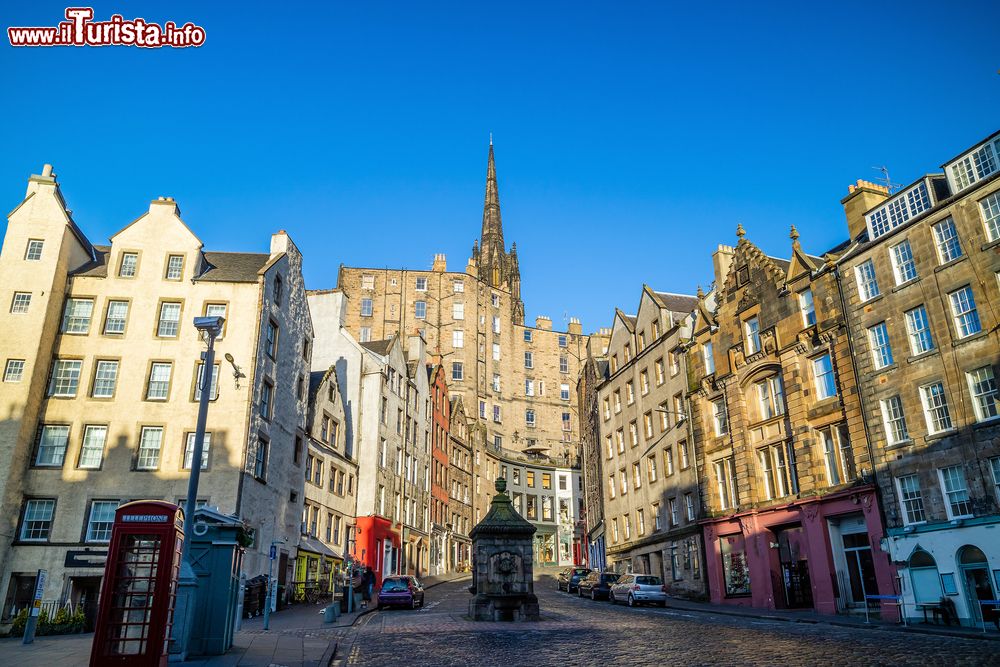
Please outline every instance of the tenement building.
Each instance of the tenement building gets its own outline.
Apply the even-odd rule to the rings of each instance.
[[[556,456],[577,455],[580,431],[576,405],[570,390],[578,375],[587,340],[577,319],[570,319],[566,331],[555,331],[549,317],[537,317],[533,327],[525,324],[516,244],[505,246],[492,144],[489,150],[486,188],[481,235],[463,272],[448,271],[445,256],[437,255],[430,270],[388,269],[341,267],[337,285],[347,298],[346,327],[359,342],[420,335],[426,340],[431,361],[444,365],[451,396],[461,395],[468,410],[488,425],[488,440],[497,447]]]
[[[449,469],[448,473],[449,491],[448,509],[450,520],[448,525],[449,559],[452,571],[467,571],[471,566],[471,541],[469,534],[474,525],[473,468],[473,453],[470,439],[472,426],[464,408],[463,400],[458,396],[450,400],[448,436],[449,440]]]
[[[606,567],[606,550],[603,496],[604,478],[601,456],[600,417],[598,387],[607,379],[609,366],[607,355],[610,329],[603,329],[589,337],[585,357],[577,384],[577,400],[581,431],[581,460],[583,485],[586,566],[603,571]]]
[[[301,254],[284,231],[271,236],[269,253],[209,252],[182,219],[176,203],[170,198],[155,199],[144,214],[112,236],[110,245],[93,245],[74,222],[49,165],[29,180],[25,198],[10,215],[0,258],[2,361],[0,440],[0,524],[0,592],[5,620],[30,601],[37,568],[49,571],[43,599],[85,604],[97,598],[116,507],[129,499],[160,499],[183,504],[190,470],[205,343],[193,326],[192,318],[209,314],[226,318],[209,384],[210,400],[199,501],[244,519],[257,537],[246,552],[243,571],[252,576],[267,572],[271,540],[282,542],[276,573],[282,584],[291,579],[302,508],[308,375],[312,329],[303,283]]]
[[[598,387],[607,558],[610,569],[661,576],[671,594],[688,597],[705,596],[700,522],[701,510],[698,483],[686,398],[688,371],[684,346],[691,336],[692,314],[697,303],[696,297],[657,292],[644,285],[635,317],[616,310],[608,352],[610,377]]]
[[[977,624],[984,618],[982,601],[1000,596],[1000,413],[996,378],[1000,362],[997,305],[1000,301],[1000,133],[995,133],[941,166],[944,173],[927,174],[891,196],[884,188],[860,181],[843,201],[853,246],[838,263],[856,355],[862,399],[887,523],[889,556],[899,567],[900,591],[907,616],[922,617],[918,604],[936,605],[949,599],[962,623]]]
[[[344,294],[338,290],[309,291],[308,301],[317,332],[313,355],[313,367],[317,369],[335,367],[343,398],[348,441],[355,447],[358,473],[355,539],[351,552],[355,560],[373,569],[380,585],[383,576],[403,573],[427,575],[430,566],[431,434],[432,416],[424,340],[414,335],[404,342],[397,334],[385,340],[357,342],[343,325],[348,304]]]
[[[325,371],[311,371],[309,386],[309,413],[307,429],[308,446],[304,472],[304,502],[295,576],[295,595],[302,596],[309,592],[325,593],[331,590],[334,577],[344,564],[353,540],[356,506],[357,466],[350,443],[346,440],[345,411],[335,366],[331,366]]]
[[[720,246],[714,256],[715,288],[707,297],[699,292],[698,319],[688,357],[692,373],[690,398],[701,488],[708,517],[703,521],[709,591],[713,602],[769,608],[802,608],[830,614],[865,609],[865,595],[893,593],[895,575],[887,554],[879,547],[883,532],[848,337],[833,262],[842,249],[818,257],[804,253],[793,227],[790,260],[769,257],[748,240],[739,226],[737,247]]]
[[[450,554],[450,525],[449,490],[450,482],[449,455],[450,441],[448,433],[451,409],[444,369],[439,365],[428,366],[432,407],[431,442],[431,489],[430,512],[431,529],[430,556],[430,575],[439,575],[451,571]]]

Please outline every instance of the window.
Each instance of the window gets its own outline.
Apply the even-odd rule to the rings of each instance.
[[[626,383],[625,387],[626,389],[626,401],[628,405],[632,405],[635,400],[634,386],[631,380]]]
[[[623,352],[624,356],[624,360],[626,364],[629,362],[632,357],[631,352],[631,343],[625,343]]]
[[[636,510],[637,526],[637,532],[640,537],[645,534],[644,512],[641,508]]]
[[[536,422],[535,421],[535,411],[532,409],[526,409],[525,414],[526,425],[529,427],[534,427]]]
[[[881,369],[893,365],[893,357],[886,325],[885,321],[868,328],[869,341],[872,351],[873,362],[876,369]]]
[[[493,421],[497,423],[501,422],[501,405],[493,405]]]
[[[941,265],[960,258],[963,254],[954,223],[950,217],[932,226],[935,243]]]
[[[43,425],[40,432],[38,445],[34,465],[44,467],[62,467],[67,447],[70,427],[66,425]]]
[[[44,244],[42,240],[34,239],[30,239],[27,245],[24,259],[28,261],[37,261],[41,259],[42,252]]]
[[[464,293],[464,282],[457,280],[453,282],[453,293]]]
[[[928,352],[934,349],[934,343],[929,324],[927,313],[924,306],[920,305],[913,309],[905,312],[907,330],[910,342],[911,352],[915,356]]]
[[[535,495],[527,495],[527,520],[538,520],[537,496]]]
[[[562,354],[559,358],[559,372],[565,374],[569,373],[569,366],[568,357]]]
[[[147,385],[146,400],[165,400],[168,398],[172,368],[172,364],[168,362],[155,362],[151,364],[149,377]]]
[[[609,420],[611,415],[610,401],[610,397],[603,397],[603,413],[605,421]]]
[[[176,337],[178,334],[181,309],[181,304],[176,302],[165,302],[160,304],[160,311],[157,329],[157,336],[162,337]]]
[[[370,298],[362,298],[360,306],[360,317],[372,317],[373,313],[373,300]]]
[[[967,489],[965,476],[961,466],[956,465],[939,470],[941,484],[946,501],[946,507],[949,519],[954,519],[972,516],[972,506]]]
[[[204,364],[198,363],[196,367],[194,396],[193,401],[200,401],[201,397],[201,391],[204,384],[203,377]],[[214,400],[218,398],[218,381],[220,368],[220,364],[213,364],[212,373],[209,389],[209,396],[210,400]]]
[[[680,457],[680,466],[682,470],[689,468],[690,464],[688,444],[686,440],[679,441],[678,446]]]
[[[918,478],[916,475],[908,475],[896,479],[900,500],[903,512],[903,520],[906,525],[926,522],[926,518],[922,496]]]
[[[125,329],[129,305],[127,301],[113,300],[108,302],[107,310],[104,327],[104,334],[123,334]]]
[[[269,422],[272,415],[274,385],[269,381],[265,380],[261,386],[261,392],[259,408],[261,417]]]
[[[615,414],[620,413],[622,408],[621,401],[621,397],[620,390],[616,390],[613,392],[614,400],[614,408]]]
[[[569,384],[562,383],[564,384],[560,384],[560,399],[564,401],[570,400],[570,391]]]
[[[204,313],[206,317],[218,317],[227,318],[227,305],[224,303],[206,303],[204,309]],[[308,351],[308,340],[305,340],[303,344],[303,359],[309,360]],[[222,339],[224,331],[216,337],[216,342]],[[203,339],[207,342],[207,336],[203,335]]]
[[[625,514],[623,517],[623,523],[624,539],[627,540],[631,539],[631,518],[629,514]]]
[[[53,369],[48,392],[48,396],[65,397],[72,397],[76,395],[81,372],[82,361],[78,360],[57,360],[53,363]]]
[[[674,472],[673,447],[666,447],[663,451],[664,471],[664,475],[667,477],[673,476]]]
[[[14,292],[11,304],[10,311],[13,314],[20,314],[27,313],[29,309],[31,300],[31,293],[25,292]]]
[[[646,460],[647,476],[650,483],[656,482],[658,478],[656,456],[655,454],[647,456]]]
[[[265,349],[266,353],[271,360],[276,360],[277,356],[277,349],[279,332],[278,325],[272,320],[268,320],[266,328],[265,341]]]
[[[501,376],[497,373],[493,373],[492,380],[492,388],[494,392],[499,393],[501,392]]]
[[[686,512],[686,516],[688,521],[694,521],[696,517],[695,511],[693,493],[685,493],[684,496]]]
[[[370,290],[374,289],[375,275],[363,275],[361,281],[361,288],[363,289]]]
[[[81,469],[99,469],[102,463],[104,449],[107,433],[107,427],[102,425],[88,425],[85,427],[78,466]]]
[[[557,339],[559,347],[563,348],[567,347],[567,336],[565,335],[559,335]]]
[[[681,355],[678,350],[674,350],[669,353],[670,363],[670,371],[671,377],[676,376],[680,372],[681,364]]]
[[[897,285],[902,285],[917,277],[917,273],[915,263],[912,252],[911,246],[908,240],[904,240],[900,243],[890,247],[890,256],[892,263],[895,280]]]
[[[817,395],[817,399],[820,400],[836,396],[837,394],[836,382],[830,354],[829,353],[812,360],[813,370],[815,379]]]
[[[417,277],[415,283],[415,287],[416,291],[427,291],[427,277]]]
[[[183,459],[183,469],[187,470],[191,469],[192,465],[195,438],[196,434],[191,432],[186,435],[185,447]],[[206,432],[204,435],[201,469],[204,470],[208,468],[209,455],[211,444],[211,432]]]
[[[452,379],[455,381],[460,381],[464,379],[464,367],[463,362],[452,362]]]
[[[884,423],[889,444],[895,444],[909,440],[909,435],[901,400],[900,396],[896,395],[881,401],[881,409]]]
[[[868,259],[855,269],[858,286],[859,297],[862,302],[868,301],[874,298],[880,294],[875,272],[874,264],[872,259]]]
[[[766,420],[785,413],[782,379],[778,376],[773,376],[757,383],[756,383],[760,412],[760,419]]]
[[[464,330],[455,330],[451,333],[453,334],[453,339],[452,344],[454,348],[464,348]]]
[[[372,338],[372,331],[371,327],[360,327],[359,342],[363,343],[366,342],[370,342]]]
[[[494,334],[500,334],[501,330],[501,324],[499,316],[492,316],[492,329]]]
[[[655,381],[657,386],[661,385],[665,381],[664,362],[661,357],[654,362],[654,367]]]
[[[951,179],[956,187],[956,191],[964,189],[973,183],[985,178],[997,170],[997,161],[994,156],[993,147],[987,143],[953,163],[950,167],[951,171]]]
[[[702,345],[702,351],[705,368],[708,375],[714,374],[716,370],[713,349],[713,344],[710,340]]]
[[[949,294],[953,317],[958,338],[964,338],[977,333],[982,329],[973,293],[970,286],[966,286]]]
[[[806,289],[798,294],[800,308],[803,319],[803,326],[808,327],[816,324],[816,315],[812,289]]]
[[[526,485],[530,487],[534,487],[534,471],[526,471]]]
[[[90,542],[109,542],[116,511],[120,502],[116,500],[94,500],[91,505],[87,526],[85,541]]]
[[[454,320],[464,320],[464,302],[455,302],[452,307]]]
[[[613,533],[612,538],[613,536],[613,543],[617,543],[619,540],[619,526],[617,518],[613,518],[612,521]]]
[[[668,498],[668,509],[670,520],[671,526],[677,526],[679,523],[678,509],[677,507],[676,498]]]
[[[564,433],[563,442],[568,441],[566,434],[572,430],[571,421],[571,413],[563,412],[561,416],[562,430]]]
[[[837,426],[820,429],[820,438],[823,448],[827,477],[830,487],[856,480],[856,471],[853,454],[845,426]]]
[[[524,354],[524,367],[528,369],[533,368],[533,353],[527,350]]]
[[[725,404],[723,399],[719,399],[712,402],[713,408],[713,414],[714,432],[717,437],[728,433],[728,418]]]
[[[26,501],[20,535],[20,539],[24,541],[48,541],[51,532],[55,503],[55,499],[35,499]]]
[[[525,342],[532,342],[532,331],[529,329],[525,329],[523,334],[523,338]]]
[[[269,442],[262,438],[258,438],[257,448],[254,455],[253,468],[254,477],[258,480],[263,482],[266,481],[267,463],[268,458]],[[384,508],[384,495],[379,501]],[[380,486],[380,491],[385,491]]]
[[[628,491],[628,487],[627,474],[625,468],[621,468],[619,471],[619,479],[620,483],[619,490],[621,495],[623,496],[627,495]]]
[[[920,391],[928,433],[933,434],[952,429],[952,423],[949,409],[942,382],[938,382],[929,385],[921,386]]]
[[[630,446],[634,447],[638,445],[638,433],[637,424],[634,420],[629,423],[629,442]]]
[[[94,303],[92,299],[69,298],[66,302],[62,322],[61,330],[63,333],[78,334],[86,334],[89,329]]]
[[[422,300],[419,300],[414,302],[415,310],[415,315],[416,319],[426,319],[426,302]]]
[[[140,435],[140,440],[136,464],[136,470],[155,470],[159,467],[160,455],[162,443],[163,427],[142,427]]]
[[[551,473],[547,472],[542,472],[541,479],[542,489],[551,490],[552,486],[552,478]]]
[[[182,274],[184,259],[184,255],[169,255],[167,259],[165,278],[168,280],[179,280],[182,278]]]
[[[967,381],[969,385],[977,421],[984,421],[998,417],[998,390],[992,366],[985,366],[966,373]]]
[[[995,192],[979,202],[985,227],[986,238],[990,242],[1000,239],[1000,192]]]
[[[990,458],[990,463],[994,485],[995,496],[1000,500],[1000,456]]]
[[[643,426],[644,436],[647,440],[652,438],[654,434],[652,412],[648,412],[643,415]]]
[[[492,343],[492,357],[494,361],[499,361],[501,357],[501,349],[499,343]]]
[[[129,252],[127,253],[123,253],[121,257],[118,275],[124,278],[131,278],[135,276],[137,271],[138,258],[138,254],[133,252]]]
[[[91,395],[95,398],[109,398],[114,396],[115,392],[119,362],[115,360],[98,360],[95,365],[95,375]]]
[[[661,507],[659,503],[653,503],[652,508],[654,524],[654,530],[658,531],[662,529],[662,516]]]
[[[5,366],[3,381],[10,383],[16,383],[22,381],[25,364],[25,360],[17,359],[8,359]]]
[[[770,500],[783,497],[795,492],[796,479],[793,467],[786,452],[787,446],[784,442],[759,449],[757,453],[762,478],[764,483],[766,498]]]
[[[744,322],[744,330],[746,342],[746,355],[748,356],[759,352],[761,348],[759,328],[759,321],[757,317],[752,317]]]
[[[624,429],[620,428],[616,430],[616,440],[617,450],[619,454],[623,453],[625,449],[624,442]]]
[[[648,371],[643,369],[640,373],[640,391],[643,396],[649,393],[649,384]]]

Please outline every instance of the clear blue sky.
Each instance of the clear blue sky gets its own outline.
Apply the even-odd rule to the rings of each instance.
[[[211,250],[266,251],[269,233],[285,228],[305,252],[308,287],[333,287],[338,264],[429,268],[434,252],[447,252],[450,268],[461,271],[480,228],[488,134],[494,133],[506,240],[518,242],[527,317],[578,315],[587,330],[609,325],[615,305],[634,311],[642,282],[664,291],[689,292],[711,280],[711,252],[719,242],[732,243],[737,222],[770,254],[788,255],[788,225],[797,224],[807,250],[821,253],[846,235],[839,200],[854,179],[878,177],[872,165],[888,165],[894,181],[909,182],[1000,127],[1000,2],[816,3],[666,3],[377,3],[94,2],[97,19],[116,12],[157,22],[190,20],[206,28],[208,42],[199,49],[73,48],[17,50],[0,45],[0,207],[9,212],[21,199],[28,175],[53,162],[75,219],[98,244],[143,212],[156,195],[175,196],[185,219]],[[66,4],[37,1],[4,7],[3,25],[56,25]]]

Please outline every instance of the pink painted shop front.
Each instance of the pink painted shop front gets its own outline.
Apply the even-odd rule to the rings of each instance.
[[[712,602],[770,609],[804,609],[826,614],[864,613],[866,595],[895,595],[895,570],[887,554],[880,549],[880,541],[884,533],[873,487],[866,486],[821,498],[800,500],[782,507],[748,512],[704,522],[707,574]],[[884,605],[881,618],[894,621],[898,615],[896,607]]]

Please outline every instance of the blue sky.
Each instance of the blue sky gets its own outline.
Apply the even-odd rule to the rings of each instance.
[[[338,265],[429,268],[435,252],[446,252],[451,270],[462,270],[480,228],[488,135],[494,135],[506,240],[518,243],[527,318],[579,316],[586,331],[610,325],[615,305],[634,311],[643,281],[662,291],[689,292],[711,281],[711,253],[718,243],[733,243],[737,221],[767,253],[788,255],[788,225],[797,224],[807,250],[821,253],[846,235],[840,200],[855,179],[878,177],[872,166],[887,165],[895,182],[908,183],[1000,127],[1000,48],[996,47],[999,3],[691,3],[680,9],[665,3],[313,3],[145,2],[93,3],[98,20],[117,12],[159,23],[191,21],[207,29],[207,43],[199,49],[74,48],[20,49],[0,45],[0,206],[9,211],[22,199],[27,176],[53,162],[77,222],[98,244],[143,212],[156,195],[175,196],[185,219],[211,250],[266,251],[269,233],[285,228],[305,252],[308,287],[333,287]],[[56,25],[66,5],[39,1],[4,8],[3,25]]]

